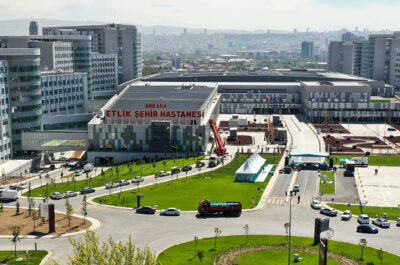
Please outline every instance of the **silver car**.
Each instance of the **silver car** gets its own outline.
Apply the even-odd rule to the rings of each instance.
[[[51,194],[50,198],[54,200],[59,200],[63,198],[63,195],[59,192],[55,192]]]
[[[63,194],[63,198],[68,198],[77,196],[77,193],[73,191],[67,191]]]
[[[381,218],[377,218],[379,219],[374,219],[372,222],[373,224],[382,228],[390,228],[390,223],[387,219]]]
[[[341,218],[341,220],[346,221],[350,220],[352,216],[352,212],[349,210],[345,210],[342,215]]]
[[[180,214],[180,210],[175,208],[167,208],[169,209],[165,209],[160,211],[160,215],[171,216],[179,216]]]

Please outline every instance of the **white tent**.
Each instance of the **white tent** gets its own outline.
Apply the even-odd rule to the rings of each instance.
[[[254,175],[258,173],[260,171],[266,160],[267,159],[262,158],[256,151],[254,154],[249,157],[246,161],[235,173],[236,176],[241,175]]]

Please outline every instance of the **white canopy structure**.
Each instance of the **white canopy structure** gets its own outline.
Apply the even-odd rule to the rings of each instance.
[[[257,176],[257,174],[261,171],[266,160],[266,159],[262,158],[257,152],[254,152],[246,161],[235,173],[235,180],[238,181],[254,181]]]

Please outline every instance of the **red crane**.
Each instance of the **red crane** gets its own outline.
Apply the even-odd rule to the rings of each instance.
[[[226,149],[217,129],[216,123],[215,120],[211,119],[210,118],[209,123],[214,134],[217,145],[214,151],[217,155],[223,155],[226,153]]]

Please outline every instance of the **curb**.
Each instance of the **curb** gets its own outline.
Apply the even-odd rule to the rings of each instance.
[[[88,228],[80,231],[62,234],[50,235],[41,236],[23,235],[20,236],[21,239],[45,239],[56,238],[73,236],[77,235],[82,234],[88,231],[94,231],[100,228],[102,223],[98,220],[92,217],[86,217],[86,219],[90,221],[92,225]],[[14,236],[8,235],[0,235],[0,239],[12,239],[13,237]],[[84,216],[75,214],[71,216],[79,218],[84,219]],[[55,212],[61,214],[65,214],[65,213],[61,211],[55,210]],[[6,208],[14,208],[16,207],[7,206],[3,206]],[[22,209],[29,209],[26,207],[19,207]]]
[[[46,263],[52,254],[52,252],[48,250],[47,249],[48,254],[44,257],[39,265],[43,265],[46,264]]]

